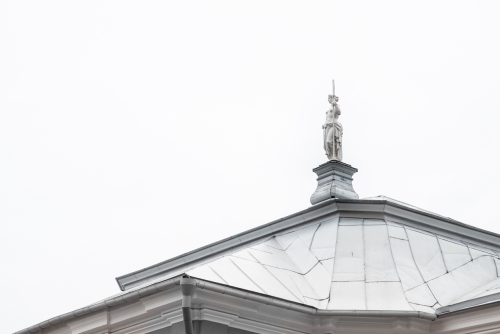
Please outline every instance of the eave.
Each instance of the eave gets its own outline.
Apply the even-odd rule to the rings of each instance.
[[[393,319],[412,319],[428,321],[433,321],[437,318],[435,314],[416,311],[358,310],[319,310],[313,307],[250,291],[195,278],[196,284],[196,297],[194,303],[198,305],[204,305],[210,310],[215,311],[216,306],[225,305],[230,308],[237,307],[249,310],[253,313],[259,306],[267,309],[273,313],[277,312],[282,314],[279,318],[285,318],[293,319],[302,318],[302,327],[315,322],[313,318],[318,317],[318,323],[323,318],[339,317],[354,323],[358,321],[362,324],[364,318]],[[155,295],[163,296],[155,304],[161,308],[171,310],[175,313],[180,309],[180,297],[179,288],[183,279],[181,275],[152,284],[130,292],[125,292],[118,296],[111,297],[95,304],[63,314],[19,331],[13,334],[45,333],[55,326],[86,328],[88,330],[78,331],[83,333],[101,330],[119,332],[141,324],[145,325],[149,316],[143,312],[141,316],[135,315],[130,311],[126,311],[127,316],[103,316],[108,320],[96,322],[93,318],[100,313],[108,312],[120,313],[119,310],[151,298]],[[164,292],[172,296],[168,298],[160,293]],[[110,318],[115,319],[123,319],[110,322]],[[214,303],[212,308],[206,305]],[[251,319],[258,322],[263,319]],[[193,308],[198,311],[201,308]],[[268,318],[268,312],[264,312]]]

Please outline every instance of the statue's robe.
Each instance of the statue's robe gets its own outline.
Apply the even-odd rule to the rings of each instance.
[[[326,154],[328,159],[332,161],[333,151],[333,123],[325,123],[323,126],[323,137],[325,153]]]
[[[334,148],[336,160],[341,161],[342,161],[342,142],[343,128],[341,123],[337,121],[335,121],[333,126],[333,130]]]

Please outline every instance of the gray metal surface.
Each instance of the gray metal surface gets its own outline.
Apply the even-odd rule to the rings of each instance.
[[[313,169],[313,170],[318,176],[317,180],[318,182],[317,188],[312,195],[310,199],[311,204],[316,204],[332,198],[349,199],[358,199],[359,197],[353,188],[352,182],[354,173],[358,171],[357,169],[349,165],[338,161],[332,160]]]
[[[189,275],[208,280],[326,310],[353,310],[422,311],[434,313],[435,308],[486,295],[500,292],[500,280],[497,268],[500,264],[500,259],[493,251],[486,249],[473,249],[461,241],[443,237],[424,231],[379,219],[347,218],[332,218],[317,224],[280,233],[260,243],[186,271]],[[470,255],[472,251],[476,252],[476,257]]]
[[[362,310],[350,309],[344,310],[340,309],[330,310],[323,310],[300,304],[251,292],[202,280],[197,280],[197,288],[240,298],[260,303],[315,316],[341,316],[364,317],[392,317],[415,318],[419,318],[429,320],[436,320],[436,315],[432,313],[428,313],[420,311],[384,310]],[[382,290],[386,290],[384,287]]]
[[[500,302],[500,290],[499,292],[489,295],[476,298],[462,302],[442,307],[438,308],[436,311],[436,315],[443,315],[449,313],[455,312],[466,309],[483,305],[491,303],[496,303]]]

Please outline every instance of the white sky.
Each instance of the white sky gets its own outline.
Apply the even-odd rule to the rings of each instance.
[[[498,212],[500,120],[498,99],[500,88],[500,1],[470,1],[340,1],[6,1],[0,1],[0,249],[2,298],[0,332],[13,332],[119,292],[114,278],[309,207],[309,198],[317,185],[311,169],[326,161],[322,147],[322,127],[333,77],[336,81],[344,129],[344,161],[358,168],[353,187],[362,198],[382,194],[500,234]]]

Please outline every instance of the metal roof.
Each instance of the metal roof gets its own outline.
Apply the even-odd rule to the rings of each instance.
[[[187,271],[189,275],[219,283],[274,296],[325,310],[388,310],[433,312],[440,307],[500,292],[500,255],[494,250],[476,246],[386,220],[358,218],[334,218],[320,223],[278,234],[263,242],[227,255]]]
[[[322,311],[325,314],[355,314],[419,316],[423,314],[443,314],[486,302],[495,302],[500,294],[500,236],[412,206],[386,197],[378,197],[362,200],[330,200],[289,216],[161,263],[118,278],[120,285],[125,291],[89,306],[51,319],[19,332],[26,333],[102,309],[124,303],[173,287],[175,278],[185,273],[206,282],[212,282],[217,286],[229,286],[259,295],[264,295]]]
[[[126,290],[153,281],[158,278],[168,276],[175,272],[185,271],[215,258],[233,253],[238,250],[242,250],[256,243],[262,242],[281,233],[287,233],[294,229],[299,229],[312,224],[317,224],[326,219],[333,217],[373,218],[400,223],[405,226],[440,236],[444,238],[472,245],[476,249],[487,249],[495,254],[500,250],[500,235],[471,226],[462,223],[447,217],[441,216],[383,196],[359,200],[346,200],[334,199],[320,203],[307,209],[275,221],[244,232],[143,269],[116,278],[121,289]]]
[[[128,276],[129,282],[141,285],[147,282],[154,282],[183,272],[198,278],[292,301],[324,310],[379,310],[420,311],[430,313],[441,307],[500,292],[500,261],[499,236],[453,220],[386,197],[381,196],[362,200],[337,200],[316,205],[304,211],[165,262],[159,265],[169,268],[165,274],[158,273],[150,278],[134,274],[132,279]],[[417,216],[408,216],[404,219],[398,219],[409,212],[414,212],[437,220],[411,222],[408,218],[415,220]],[[391,214],[377,215],[375,204],[384,204],[383,211]],[[388,205],[402,209],[400,214],[384,206]],[[168,267],[170,262],[182,265]],[[146,270],[156,270],[154,265]],[[472,243],[484,239],[484,243]],[[222,246],[226,242],[230,244],[226,247]]]

